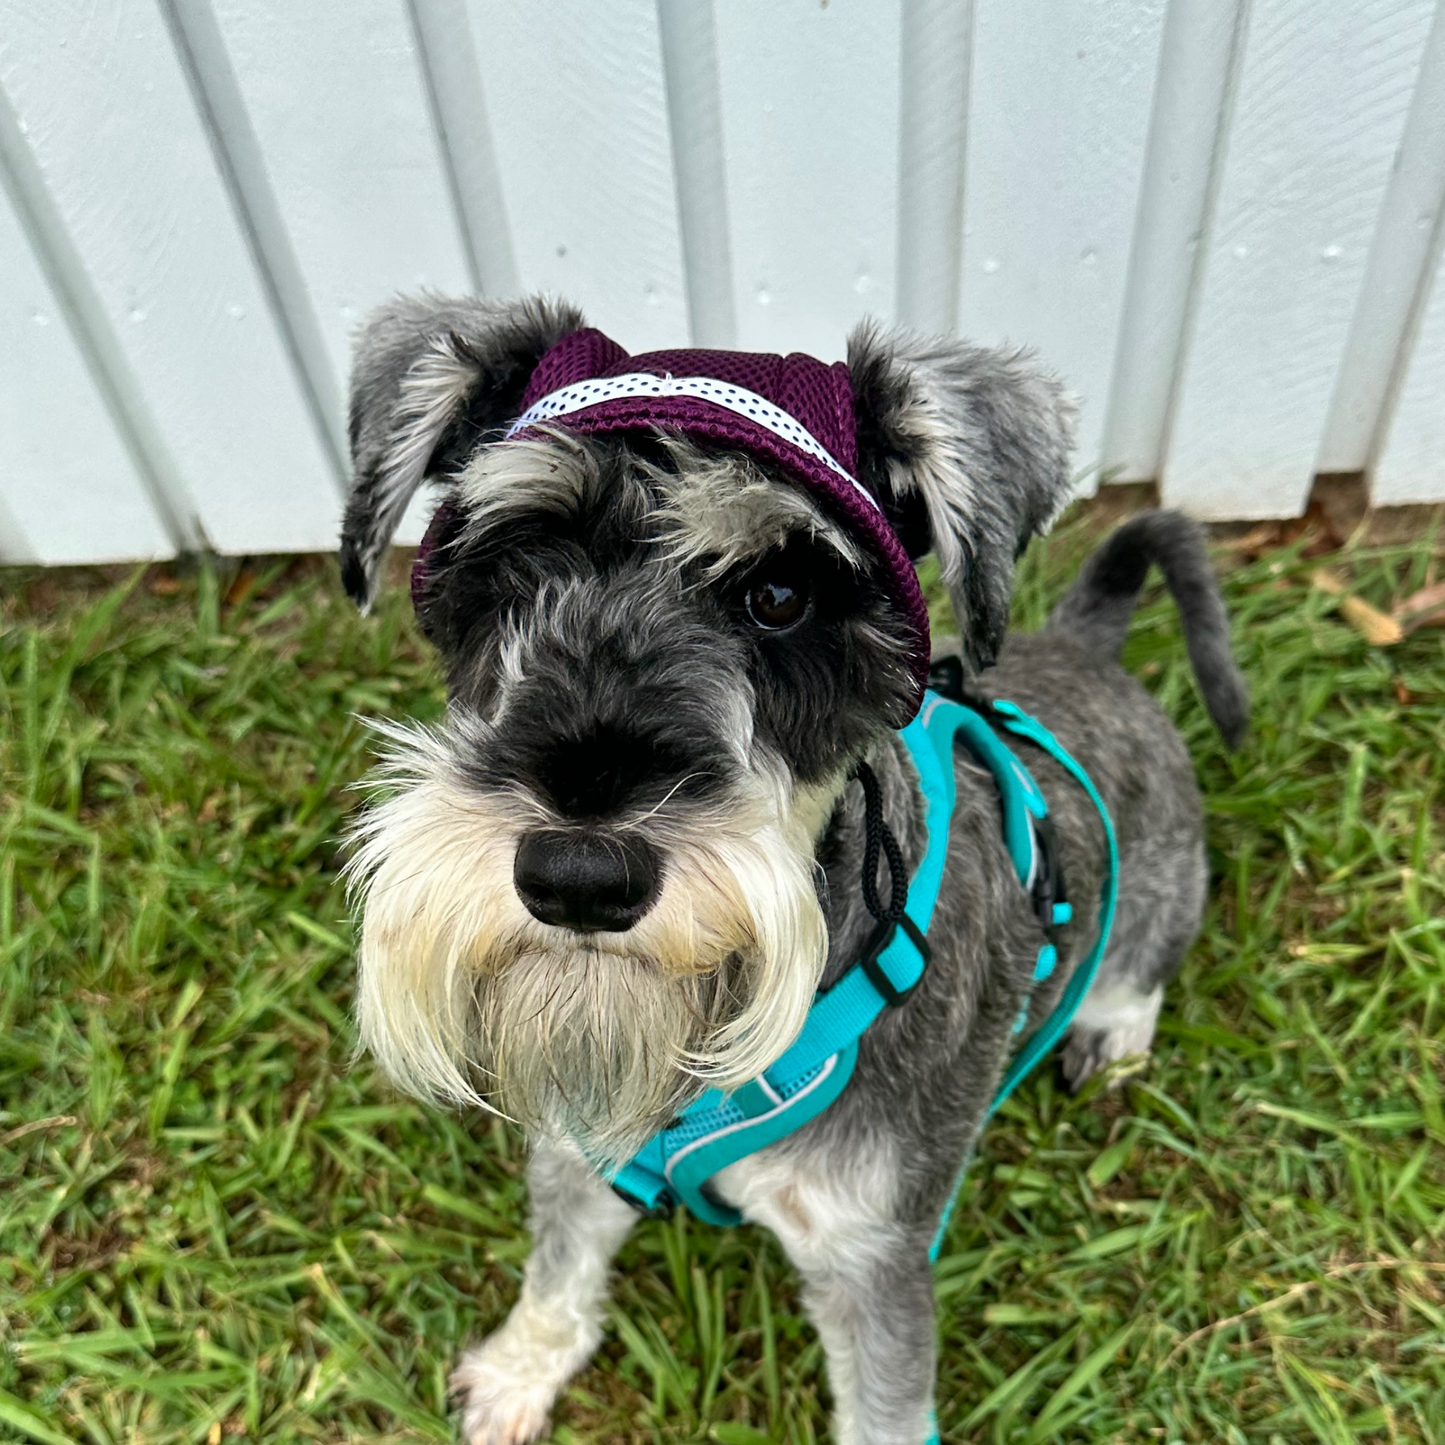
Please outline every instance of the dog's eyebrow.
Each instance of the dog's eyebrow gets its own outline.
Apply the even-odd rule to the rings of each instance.
[[[772,476],[751,459],[738,453],[706,454],[683,438],[659,437],[672,465],[660,466],[640,455],[634,456],[631,484],[642,483],[656,498],[653,514],[655,534],[674,563],[701,564],[707,576],[719,576],[800,536],[827,547],[857,572],[868,570],[862,552],[849,533],[798,487]],[[599,482],[597,461],[585,445],[558,429],[548,429],[545,436],[509,441],[477,454],[458,477],[467,536],[475,541],[499,523],[522,513],[575,514]]]
[[[478,452],[459,475],[459,497],[468,535],[474,538],[503,518],[518,512],[550,512],[564,514],[575,512],[595,475],[595,466],[588,454],[570,438],[550,432],[547,436],[505,442]]]
[[[738,455],[704,456],[686,442],[668,443],[676,471],[653,470],[650,474],[663,500],[656,515],[670,556],[681,562],[701,562],[709,574],[720,575],[801,535],[826,544],[854,569],[863,570],[865,564],[856,543],[838,523],[821,511],[801,489],[771,477],[749,459]]]

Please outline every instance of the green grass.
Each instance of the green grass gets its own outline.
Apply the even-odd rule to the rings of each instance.
[[[370,746],[355,714],[437,716],[443,698],[397,588],[368,622],[343,603],[329,567],[303,562],[229,580],[141,573],[119,586],[23,573],[6,575],[0,670],[0,1439],[113,1442],[449,1439],[445,1378],[455,1345],[497,1324],[514,1295],[525,1250],[520,1143],[506,1128],[401,1102],[350,1056],[351,935],[337,873],[337,842]],[[1241,755],[1227,757],[1208,728],[1185,666],[1173,606],[1156,599],[1140,614],[1127,654],[1186,732],[1206,788],[1215,882],[1206,931],[1170,996],[1154,1064],[1120,1091],[1069,1099],[1047,1067],[1003,1111],[969,1177],[937,1277],[943,1338],[940,1421],[949,1441],[1445,1441],[1445,1056],[1440,982],[1445,975],[1445,633],[1425,631],[1388,652],[1368,647],[1307,584],[1310,564],[1286,551],[1233,571],[1226,582],[1242,661],[1256,692],[1255,730]],[[557,1441],[808,1442],[826,1438],[823,1363],[780,1250],[760,1230],[717,1231],[679,1220],[641,1226],[624,1253],[608,1340],[559,1411]],[[1427,581],[1425,546],[1410,552],[1353,553],[1337,564],[1380,606]],[[1022,621],[1036,622],[1079,552],[1068,530],[1032,558],[1018,596]]]

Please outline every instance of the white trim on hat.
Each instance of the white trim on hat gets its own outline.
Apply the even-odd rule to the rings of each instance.
[[[520,431],[605,402],[628,399],[681,396],[700,399],[748,419],[818,461],[847,482],[876,510],[882,511],[877,501],[794,416],[759,394],[715,378],[703,376],[675,377],[631,372],[617,377],[584,379],[544,395],[509,427],[508,438]]]

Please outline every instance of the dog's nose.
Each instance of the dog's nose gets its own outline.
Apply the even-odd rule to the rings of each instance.
[[[657,855],[642,839],[599,836],[593,833],[548,830],[526,834],[517,849],[513,882],[523,903],[538,921],[582,931],[624,931],[631,928],[649,909],[655,897],[658,879]]]

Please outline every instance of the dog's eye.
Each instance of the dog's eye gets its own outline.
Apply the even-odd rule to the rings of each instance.
[[[766,630],[782,630],[792,627],[802,619],[807,609],[809,598],[809,589],[805,579],[797,578],[785,581],[777,577],[753,581],[746,592],[746,610],[754,624]]]

